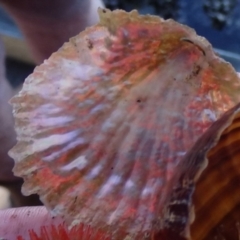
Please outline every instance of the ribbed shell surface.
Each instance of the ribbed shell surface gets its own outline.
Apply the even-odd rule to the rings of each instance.
[[[187,237],[191,213],[191,198],[195,181],[200,173],[206,165],[206,153],[217,141],[221,133],[227,126],[235,110],[227,114],[210,135],[208,129],[228,110],[240,102],[240,80],[231,66],[215,55],[210,44],[204,38],[197,36],[193,30],[171,20],[165,20],[152,16],[141,16],[135,11],[128,13],[121,11],[112,12],[100,9],[100,23],[86,30],[73,38],[34,71],[26,80],[20,93],[11,100],[14,111],[18,144],[9,153],[15,160],[14,174],[25,179],[23,190],[25,194],[38,193],[46,206],[54,215],[62,215],[72,227],[82,222],[113,234],[114,239],[149,239],[157,233],[167,229]],[[200,139],[205,134],[212,137],[209,144],[203,144]],[[201,154],[197,157],[192,150],[199,146]],[[184,210],[178,211],[180,205]]]

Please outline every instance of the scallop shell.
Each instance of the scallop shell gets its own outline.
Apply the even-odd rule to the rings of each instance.
[[[196,185],[196,190],[193,196],[193,203],[195,207],[195,213],[196,217],[191,228],[192,236],[194,240],[198,240],[202,239],[207,240],[219,240],[223,239],[230,240],[240,240],[240,156],[240,113],[238,109],[239,104],[235,109],[236,110],[235,115],[229,126],[224,131],[221,136],[217,145],[209,151],[207,155],[209,163],[207,168],[202,174]]]
[[[233,108],[240,100],[240,81],[232,66],[218,57],[207,40],[196,35],[195,31],[172,20],[164,20],[158,17],[148,15],[142,16],[135,11],[128,13],[119,10],[111,12],[105,9],[99,9],[100,22],[73,38],[41,65],[26,79],[22,91],[10,101],[13,105],[18,143],[9,153],[15,160],[14,174],[24,178],[23,194],[38,193],[46,207],[55,215],[62,215],[71,226],[84,223],[111,233],[115,239],[181,239],[190,237],[189,226],[193,215],[191,200],[196,181],[207,164],[206,153],[215,145],[222,133],[232,121],[239,106]]]

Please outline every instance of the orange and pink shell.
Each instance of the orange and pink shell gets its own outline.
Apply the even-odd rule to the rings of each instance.
[[[240,79],[230,64],[218,57],[207,40],[196,35],[195,31],[172,20],[165,20],[151,15],[141,16],[135,11],[128,13],[119,10],[115,11],[99,9],[100,22],[74,37],[34,71],[26,80],[20,93],[11,100],[14,111],[18,144],[9,152],[15,160],[14,174],[24,178],[23,193],[27,195],[34,193],[39,194],[42,201],[53,216],[62,216],[70,227],[85,224],[111,235],[113,240],[145,239],[174,240],[194,237],[193,239],[207,239],[208,234],[240,203],[239,188],[230,186],[239,186],[240,178],[240,164],[237,158],[239,138],[238,129],[239,121]],[[232,189],[230,199],[226,204],[231,207],[214,222],[214,216],[207,217],[202,211],[208,211],[209,206],[215,207],[215,213],[224,212],[225,205],[213,202],[218,193],[213,189]],[[193,204],[196,208],[195,220],[190,233],[190,226],[194,219]],[[240,213],[234,222],[240,221]],[[201,178],[202,171],[205,178]]]

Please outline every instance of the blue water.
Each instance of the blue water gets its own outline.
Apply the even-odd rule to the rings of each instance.
[[[195,0],[179,0],[180,12],[178,21],[188,25],[196,30],[197,33],[207,38],[212,44],[216,48],[240,54],[240,1],[237,1],[237,3],[233,10],[230,13],[227,19],[227,22],[225,26],[222,30],[218,30],[212,26],[212,22],[209,16],[204,12],[203,7],[203,0],[193,1]]]

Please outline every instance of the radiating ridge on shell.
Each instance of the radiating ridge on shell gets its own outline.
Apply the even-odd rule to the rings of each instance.
[[[35,70],[26,80],[20,93],[11,100],[14,111],[18,143],[9,153],[15,160],[14,174],[24,178],[23,192],[27,194],[38,193],[42,201],[53,214],[62,215],[71,226],[83,222],[112,233],[116,239],[123,239],[127,236],[137,239],[148,239],[155,234],[168,229],[184,237],[188,234],[191,199],[196,177],[205,165],[204,160],[208,151],[217,141],[221,133],[228,125],[229,118],[225,116],[225,122],[220,119],[223,115],[240,101],[240,84],[239,79],[232,66],[216,56],[207,40],[198,36],[192,29],[170,20],[166,21],[153,15],[141,16],[135,11],[128,13],[119,10],[115,11],[99,9],[100,23],[87,29],[72,39]],[[196,162],[191,152],[198,143],[202,146]],[[212,138],[211,143],[205,146],[201,141],[203,135],[208,136],[210,129]],[[184,211],[179,213],[175,210],[180,203],[184,206]],[[218,129],[210,128],[220,118]],[[191,165],[192,173],[185,170]],[[230,117],[235,113],[230,111]]]

